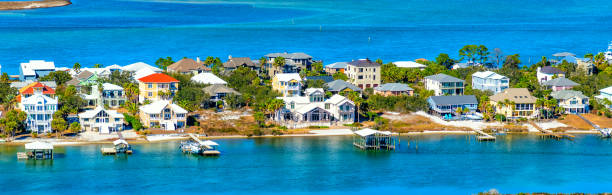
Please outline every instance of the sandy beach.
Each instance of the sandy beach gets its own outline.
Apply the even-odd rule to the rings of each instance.
[[[18,10],[29,9],[46,8],[55,7],[66,6],[72,4],[70,0],[43,0],[39,1],[0,1],[0,10]]]

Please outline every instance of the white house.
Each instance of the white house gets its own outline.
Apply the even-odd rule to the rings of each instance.
[[[488,90],[492,91],[495,94],[500,92],[507,88],[509,88],[509,78],[491,71],[486,71],[482,72],[477,72],[473,74],[472,75],[472,88],[474,89],[478,89],[483,91]]]
[[[106,105],[112,108],[117,108],[124,104],[127,99],[123,87],[109,83],[102,83],[102,89],[98,89],[98,85],[92,85],[91,95],[82,95],[83,99],[87,101],[88,106],[99,106]]]
[[[612,102],[612,86],[599,90],[601,94],[594,97],[603,103],[605,103],[604,101],[606,100]],[[612,105],[608,105],[608,108],[611,109],[612,109]]]
[[[349,124],[355,122],[355,107],[354,103],[345,97],[340,95],[333,95],[330,99],[325,99],[325,93],[323,89],[319,88],[310,88],[305,91],[305,96],[283,97],[278,97],[278,99],[282,99],[285,103],[284,107],[276,112],[275,120],[290,128],[299,128],[316,125],[323,126]]]
[[[22,111],[26,112],[27,116],[26,123],[26,130],[32,132],[41,133],[52,132],[51,123],[53,114],[58,108],[58,101],[57,97],[53,98],[43,94],[40,88],[36,88],[33,95],[29,97],[21,99],[20,108]]]
[[[86,131],[91,131],[98,132],[102,134],[107,134],[112,132],[121,131],[123,130],[124,119],[123,115],[114,110],[106,110],[99,106],[95,109],[86,111],[78,114],[80,124],[82,128]]]
[[[136,63],[135,63],[122,67],[122,70],[125,71],[136,72],[143,69],[148,69],[156,73],[160,73],[164,70],[160,70],[162,69],[150,65],[143,62],[138,62]]]
[[[423,81],[427,90],[433,90],[435,96],[450,95],[462,95],[464,88],[464,80],[459,79],[445,74],[440,73],[440,74],[433,75],[425,77]]]
[[[181,107],[169,101],[163,100],[159,100],[154,102],[140,107],[140,118],[143,125],[147,126],[152,128],[157,127],[161,128],[165,130],[173,130],[186,127],[186,117],[187,111]]]
[[[553,77],[565,77],[565,72],[562,71],[557,68],[550,66],[546,66],[544,67],[539,67],[538,66],[536,75],[539,83],[542,83],[553,79]]]
[[[51,72],[55,71],[55,66],[54,62],[47,62],[43,60],[30,60],[29,62],[20,64],[20,80],[34,80],[40,77],[46,76],[47,75]]]
[[[204,72],[206,73],[201,73],[196,75],[191,78],[191,81],[202,84],[219,85],[225,85],[228,83],[212,73],[208,73]]]
[[[559,106],[564,108],[566,113],[588,113],[589,109],[589,98],[585,96],[582,92],[571,90],[563,90],[561,91],[555,91],[551,93],[552,97],[558,100],[558,102]]]

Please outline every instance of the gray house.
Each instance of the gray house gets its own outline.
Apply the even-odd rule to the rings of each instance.
[[[434,95],[438,96],[447,95],[462,95],[464,90],[464,85],[465,81],[445,74],[440,73],[435,75],[424,77],[424,83],[427,90],[434,90]]]
[[[355,91],[361,93],[362,91],[362,89],[350,83],[343,80],[336,80],[325,84],[327,87],[327,91],[333,92],[331,93],[333,94],[337,94],[341,92],[350,92]]]

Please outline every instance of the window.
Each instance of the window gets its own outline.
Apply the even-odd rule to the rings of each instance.
[[[150,97],[153,96],[152,93],[153,92],[148,92],[148,96]]]
[[[149,83],[148,86],[148,88],[153,88],[153,87],[152,83]]]
[[[330,104],[328,103],[325,104],[325,109],[330,109]]]
[[[375,72],[376,72],[376,68],[373,68],[372,71]]]
[[[294,109],[295,107],[295,103],[293,102],[292,101],[290,105],[291,109]]]
[[[363,68],[359,68],[359,72],[363,72]]]
[[[363,79],[363,76],[361,75],[357,77],[359,78],[357,79]]]

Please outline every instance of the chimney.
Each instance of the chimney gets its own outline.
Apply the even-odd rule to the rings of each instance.
[[[196,62],[199,63],[201,62],[200,59],[199,55],[197,58],[196,56]]]

